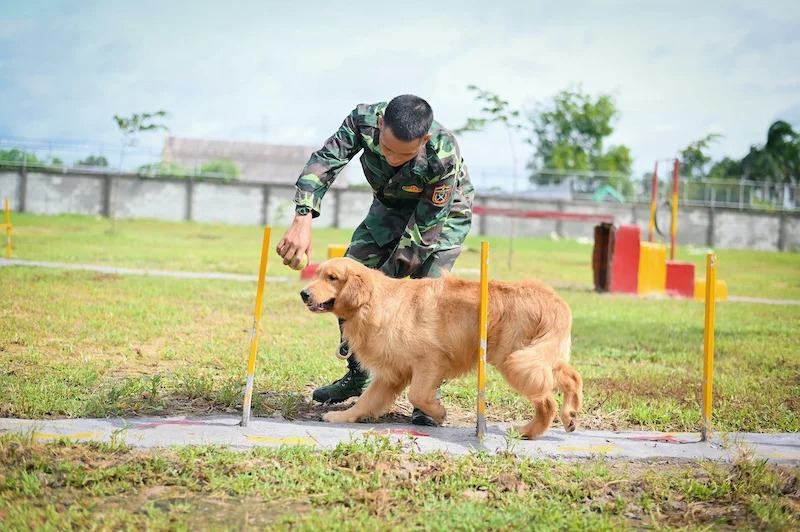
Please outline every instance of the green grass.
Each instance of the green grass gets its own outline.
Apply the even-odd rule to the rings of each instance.
[[[744,459],[732,465],[617,462],[598,460],[571,463],[474,454],[458,458],[413,452],[413,447],[375,437],[323,451],[300,447],[233,452],[211,446],[135,451],[118,442],[108,444],[38,443],[22,436],[0,435],[0,531],[77,528],[178,530],[243,528],[360,529],[390,528],[479,529],[763,528],[778,530],[798,529],[798,468],[779,468]],[[16,267],[0,269],[0,416],[56,417],[239,412],[256,283],[118,276],[85,272]],[[584,376],[586,404],[581,419],[582,427],[612,429],[632,427],[692,431],[699,426],[699,377],[701,372],[703,307],[696,302],[599,295],[589,291],[591,246],[570,241],[522,240],[516,242],[514,268],[507,269],[507,241],[492,238],[492,275],[498,278],[538,277],[558,285],[575,313],[573,361]],[[17,258],[161,269],[255,273],[261,239],[259,228],[117,220],[113,233],[107,220],[76,216],[43,217],[15,215]],[[718,305],[714,423],[721,430],[800,431],[800,363],[797,340],[800,307],[731,303]],[[298,298],[301,282],[268,283],[256,381],[255,414],[317,419],[325,409],[310,404],[310,390],[341,375],[343,364],[331,355],[339,339],[334,317],[309,314]],[[800,261],[797,254],[720,251],[720,274],[735,295],[800,299]],[[530,416],[530,406],[490,371],[488,390],[490,419],[506,421]],[[447,383],[442,391],[451,424],[474,423],[474,378]],[[315,230],[315,259],[323,258],[327,244],[347,242],[347,230]],[[456,267],[469,277],[478,266],[477,239],[471,238]],[[271,255],[270,275],[298,277]],[[411,407],[401,400],[388,419],[406,418]],[[701,262],[704,258],[681,248],[680,255]],[[282,232],[275,229],[273,247]]]
[[[223,412],[239,410],[254,295],[254,283],[116,276],[86,272],[13,267],[0,269],[0,416],[44,417]],[[517,243],[518,268],[510,272],[503,269],[503,243],[496,241],[493,271],[501,278],[525,277],[533,270],[537,276],[574,287],[560,290],[574,311],[573,361],[584,376],[586,402],[580,425],[590,428],[644,428],[666,430],[696,430],[699,424],[699,399],[702,350],[703,306],[697,302],[600,295],[576,285],[580,276],[588,276],[590,247],[569,241],[527,240]],[[17,217],[17,255],[32,259],[96,262],[125,266],[252,273],[258,259],[260,236],[257,228],[119,220],[114,233],[108,233],[109,221],[87,217]],[[716,353],[715,422],[720,429],[746,431],[800,431],[800,361],[796,336],[800,326],[800,307],[731,303],[718,305]],[[309,404],[310,390],[341,375],[343,364],[332,356],[339,337],[333,316],[307,313],[297,294],[302,283],[268,283],[256,381],[255,414],[318,419],[324,410]],[[490,420],[517,420],[531,416],[530,406],[494,373],[490,371],[488,393]],[[468,378],[448,383],[443,390],[451,423],[473,423],[474,381]],[[800,269],[792,276],[785,271],[797,255],[761,253],[759,261],[763,278],[795,286]],[[323,253],[325,243],[346,241],[346,232],[329,230],[315,233],[316,253]],[[750,268],[750,254],[730,254],[729,273]],[[455,266],[462,269],[477,266],[477,254],[468,249]],[[273,253],[270,274],[298,276],[278,262]],[[760,284],[747,284],[747,275],[739,274],[745,294],[758,292]],[[408,404],[400,402],[393,415],[407,415]]]
[[[232,226],[219,224],[175,223],[146,220],[117,220],[113,224],[104,218],[74,215],[47,216],[16,214],[13,219],[15,226],[15,257],[32,260],[94,263],[126,267],[198,271],[213,271],[254,274],[260,253],[261,229],[251,226]],[[513,268],[508,268],[509,244],[507,238],[490,237],[492,277],[507,279],[534,277],[555,283],[590,287],[592,282],[591,261],[591,246],[570,240],[520,239],[514,243]],[[744,296],[800,300],[800,254],[729,250],[718,250],[719,278],[726,280],[731,293]],[[329,243],[347,244],[352,233],[348,230],[319,229],[314,232],[313,260],[323,260]],[[479,267],[479,237],[468,237],[466,248],[455,267],[473,271]],[[677,258],[697,263],[698,276],[702,277],[705,265],[704,250],[679,247]],[[279,276],[296,274],[281,264],[274,253],[270,258],[269,274]],[[283,234],[281,228],[274,228],[272,248]]]
[[[744,459],[732,464],[621,463],[596,460],[572,463],[475,454],[460,457],[413,453],[413,446],[377,436],[344,444],[331,451],[314,451],[307,447],[261,448],[242,453],[211,447],[187,447],[138,452],[119,444],[74,444],[63,441],[42,445],[20,436],[0,436],[0,530],[95,528],[161,530],[270,528],[333,529],[431,529],[435,530],[518,529],[607,530],[653,528],[749,528],[791,530],[798,527],[798,468],[780,468]]]

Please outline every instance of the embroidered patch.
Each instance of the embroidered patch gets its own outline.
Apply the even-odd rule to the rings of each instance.
[[[446,204],[449,199],[452,187],[449,185],[441,185],[436,187],[433,191],[431,200],[434,205],[439,206]]]
[[[423,189],[415,185],[408,185],[410,186],[405,186],[401,187],[403,191],[410,193],[419,193],[423,191]]]

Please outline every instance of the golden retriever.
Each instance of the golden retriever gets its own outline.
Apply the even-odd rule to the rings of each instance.
[[[445,410],[435,394],[444,380],[458,377],[476,368],[479,343],[479,283],[446,275],[437,279],[392,279],[349,258],[335,258],[321,264],[315,278],[300,294],[304,302],[312,312],[331,312],[344,321],[343,334],[361,364],[371,372],[371,380],[366,390],[349,409],[326,412],[323,419],[330,422],[355,422],[365,418],[376,418],[386,412],[407,385],[409,402],[441,424],[445,417]],[[489,309],[487,362],[495,366],[514,389],[530,400],[535,408],[534,419],[518,429],[523,438],[538,437],[551,426],[558,408],[552,391],[559,389],[565,395],[560,414],[566,432],[576,429],[576,417],[582,403],[582,378],[569,363],[572,319],[569,306],[549,287],[537,281],[493,282],[489,283]]]

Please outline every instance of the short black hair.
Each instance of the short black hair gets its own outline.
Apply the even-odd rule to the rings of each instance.
[[[384,125],[390,128],[395,137],[402,141],[407,142],[418,139],[428,133],[433,121],[433,110],[426,100],[414,95],[407,94],[398,96],[392,99],[387,106],[383,117]]]

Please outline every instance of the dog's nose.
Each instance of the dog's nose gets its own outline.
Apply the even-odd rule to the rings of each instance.
[[[300,295],[304,303],[307,303],[311,296],[310,292],[306,289],[305,289],[300,292]]]

